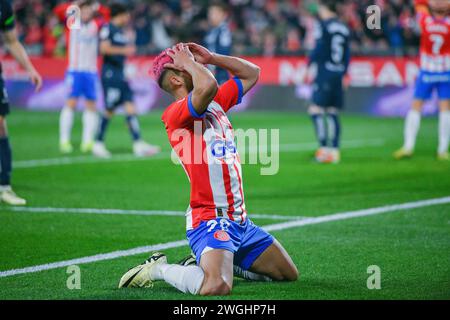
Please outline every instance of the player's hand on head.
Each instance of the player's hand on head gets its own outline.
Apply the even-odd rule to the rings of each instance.
[[[181,71],[185,70],[184,69],[185,64],[195,60],[193,55],[190,51],[188,47],[180,43],[167,50],[167,54],[173,59],[173,63],[170,63],[166,64],[166,67]]]
[[[186,44],[194,56],[195,60],[199,63],[204,64],[208,64],[212,61],[213,55],[208,49],[198,44],[190,42]]]

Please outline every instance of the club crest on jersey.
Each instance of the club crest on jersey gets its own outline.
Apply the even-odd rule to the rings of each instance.
[[[214,238],[220,241],[221,241],[225,242],[230,240],[230,236],[229,235],[226,231],[222,230],[219,230],[214,233]]]

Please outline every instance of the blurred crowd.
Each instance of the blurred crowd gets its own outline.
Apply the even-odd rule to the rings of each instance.
[[[232,36],[232,50],[234,54],[249,54],[269,56],[280,55],[295,55],[304,54],[314,46],[314,12],[317,2],[313,0],[230,0],[225,2],[228,6],[228,23]],[[420,41],[414,16],[413,0],[342,0],[339,15],[352,29],[352,48],[354,54],[395,55],[415,55]],[[139,55],[153,54],[179,41],[194,41],[202,43],[207,32],[211,28],[207,12],[211,1],[201,0],[172,0],[162,1],[140,0],[123,1],[131,6],[133,19],[130,28],[134,34]],[[32,55],[61,56],[65,55],[65,46],[64,27],[52,13],[54,6],[63,1],[57,0],[13,0],[17,18],[17,28],[20,39]],[[382,8],[381,30],[369,30],[366,26],[366,7],[375,3]],[[99,2],[106,4],[112,1],[105,0]]]

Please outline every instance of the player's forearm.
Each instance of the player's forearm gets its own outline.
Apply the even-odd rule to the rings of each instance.
[[[189,73],[192,77],[193,85],[193,95],[200,103],[194,103],[194,107],[199,114],[203,113],[206,109],[208,105],[213,99],[216,94],[218,89],[218,85],[216,80],[212,73],[204,66],[194,61],[190,61],[184,65],[185,71]]]
[[[127,50],[125,47],[113,46],[101,46],[100,51],[101,54],[104,55],[127,55]]]
[[[27,72],[31,72],[35,71],[35,69],[30,60],[24,48],[20,42],[16,39],[12,40],[6,41],[6,45],[8,49],[11,54],[16,60]]]
[[[225,69],[235,76],[242,80],[254,80],[256,81],[259,77],[260,72],[260,68],[256,65],[246,60],[236,57],[232,56],[228,56],[217,54],[213,54],[210,64],[214,65],[221,68]]]

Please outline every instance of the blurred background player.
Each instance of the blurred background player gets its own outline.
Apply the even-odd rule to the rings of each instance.
[[[207,16],[209,25],[211,28],[207,33],[204,40],[206,48],[212,52],[224,55],[230,55],[232,48],[232,37],[228,23],[228,9],[227,5],[221,2],[213,2],[208,9],[208,13]],[[222,84],[229,79],[229,74],[227,70],[216,66],[210,66],[219,84]]]
[[[343,77],[345,76],[350,60],[350,32],[348,28],[344,23],[340,21],[337,15],[336,1],[328,0],[320,0],[318,8],[318,15],[319,19],[315,36],[316,40],[316,45],[309,58],[309,65],[313,65],[317,67],[317,73],[313,85],[313,93],[312,100],[313,104],[309,107],[308,111],[314,124],[317,138],[320,147],[316,152],[315,157],[318,162],[327,163],[336,163],[340,161],[340,154],[339,149],[340,145],[341,127],[339,116],[339,112],[343,107]]]
[[[408,113],[405,120],[404,135],[404,143],[403,147],[394,153],[394,158],[399,159],[410,157],[413,155],[417,134],[420,128],[421,112],[425,101],[430,99],[434,90],[437,91],[439,102],[439,122],[438,129],[439,141],[437,153],[438,160],[449,160],[449,155],[448,150],[450,134],[450,19],[449,15],[450,9],[450,0],[429,0],[427,5],[427,1],[416,1],[416,9],[418,22],[421,30],[420,59],[420,72],[416,82],[416,87],[412,107]]]
[[[150,145],[142,140],[139,124],[136,114],[136,110],[133,100],[133,95],[125,76],[124,71],[126,58],[135,54],[136,50],[135,45],[130,43],[130,40],[123,28],[127,26],[130,20],[130,14],[127,7],[120,3],[113,3],[110,7],[111,22],[103,27],[100,32],[100,52],[103,56],[103,65],[101,75],[105,101],[106,110],[102,116],[92,151],[95,156],[104,158],[108,158],[112,155],[105,146],[104,141],[107,128],[110,121],[115,111],[118,106],[124,105],[126,114],[126,120],[133,142],[133,151],[136,156],[151,156],[160,151],[159,147]]]
[[[7,130],[6,117],[9,113],[9,102],[2,74],[2,68],[0,63],[0,171],[0,200],[11,205],[25,205],[26,201],[15,194],[10,185],[12,166],[12,153]],[[15,17],[10,3],[6,0],[0,0],[0,31],[3,36],[4,43],[12,55],[28,73],[32,83],[36,86],[36,90],[39,90],[42,85],[42,79],[30,61],[26,52],[22,45],[18,40],[15,29]]]
[[[70,89],[69,95],[63,108],[60,115],[60,151],[63,153],[71,153],[73,149],[71,142],[71,134],[74,118],[74,112],[77,106],[78,100],[83,97],[85,98],[85,108],[83,114],[83,128],[81,148],[81,152],[88,152],[92,150],[95,132],[97,127],[98,121],[96,106],[97,97],[96,90],[98,83],[97,63],[98,57],[98,35],[100,27],[108,18],[108,10],[89,0],[84,0],[71,3],[64,3],[56,7],[54,12],[62,22],[66,23],[67,30],[68,64],[68,68],[66,76],[66,82]],[[95,17],[96,12],[100,13],[100,17]],[[79,21],[77,21],[77,15],[79,15]],[[74,5],[78,6],[79,11]]]

